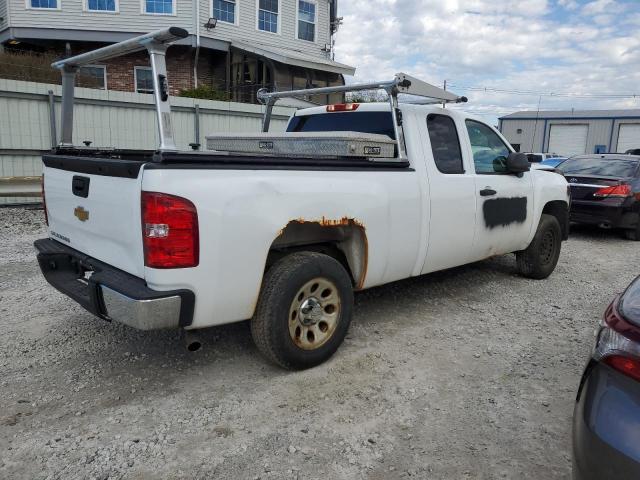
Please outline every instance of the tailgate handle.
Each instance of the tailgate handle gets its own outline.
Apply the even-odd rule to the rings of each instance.
[[[88,198],[89,192],[90,178],[76,175],[77,176],[73,176],[72,183],[72,191],[74,195],[84,198]]]

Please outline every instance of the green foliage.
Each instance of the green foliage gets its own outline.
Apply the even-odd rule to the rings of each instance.
[[[384,102],[388,101],[388,97],[385,92],[377,91],[359,91],[355,92],[346,92],[346,101],[356,103],[363,103]]]
[[[54,53],[48,52],[43,53],[17,50],[8,50],[0,51],[0,78],[52,84],[61,84],[61,78],[60,71],[51,67],[51,63],[61,58]],[[98,81],[94,78],[79,73],[76,78],[76,85],[80,87],[95,88],[100,88]]]
[[[179,92],[178,96],[183,97],[223,101],[229,101],[229,96],[227,92],[221,91],[212,86],[206,85],[202,85],[196,88],[184,89]]]
[[[51,68],[51,64],[55,59],[54,55],[47,53],[35,53],[23,51],[17,51],[5,50],[0,52],[0,78],[37,82],[59,84],[61,83],[61,76],[59,71]]]

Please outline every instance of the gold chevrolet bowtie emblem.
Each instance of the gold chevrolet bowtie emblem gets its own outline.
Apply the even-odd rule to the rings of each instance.
[[[79,206],[74,209],[74,214],[80,221],[85,222],[89,217],[89,211],[85,210],[82,206]]]

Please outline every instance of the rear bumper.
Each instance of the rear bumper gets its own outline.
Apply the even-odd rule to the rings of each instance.
[[[608,478],[619,480],[640,478],[640,389],[640,383],[625,376],[608,366],[592,360],[587,367],[583,376],[576,401],[573,420],[573,480],[598,480]]]
[[[618,228],[631,229],[635,228],[640,220],[638,204],[627,205],[626,203],[608,204],[602,201],[595,202],[589,201],[573,200],[571,205],[570,216],[570,220],[577,223],[599,225],[611,228]]]
[[[148,330],[185,327],[192,323],[195,297],[192,291],[186,290],[158,291],[148,288],[144,280],[117,269],[51,239],[41,239],[33,243],[38,252],[37,258],[45,279],[54,287],[77,302],[84,308],[95,315],[108,321],[113,320],[141,330]]]

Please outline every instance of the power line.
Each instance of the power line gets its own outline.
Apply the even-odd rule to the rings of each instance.
[[[538,96],[557,97],[580,98],[592,98],[596,99],[601,98],[606,99],[619,98],[617,99],[632,98],[640,98],[640,93],[614,94],[591,94],[571,92],[544,92],[528,90],[522,90],[502,89],[493,87],[473,86],[454,84],[449,84],[451,87],[469,91],[487,92],[494,93],[505,93],[515,95]]]

